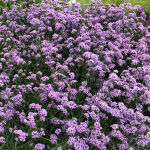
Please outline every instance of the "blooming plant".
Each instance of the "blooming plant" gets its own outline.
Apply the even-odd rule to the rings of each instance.
[[[144,8],[141,8],[140,11],[140,16],[145,17],[145,15]],[[145,22],[150,24],[150,18],[149,20],[145,19]]]
[[[0,16],[0,90],[0,149],[3,150],[9,149],[14,150],[49,150],[53,149],[60,150],[108,150],[112,149],[127,150],[146,150],[150,149],[150,63],[150,26],[144,22],[144,17],[137,15],[141,8],[137,6],[132,7],[131,3],[125,3],[118,6],[108,4],[104,5],[100,0],[92,1],[84,13],[84,18],[80,13],[81,9],[80,4],[76,2],[71,5],[64,1],[52,0],[44,0],[39,4],[34,3],[25,8],[18,4],[11,5],[10,10],[4,9]]]

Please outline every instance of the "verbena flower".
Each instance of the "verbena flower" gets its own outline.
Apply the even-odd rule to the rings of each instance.
[[[16,1],[11,1],[12,5],[9,10],[4,8],[0,16],[0,40],[1,44],[0,61],[0,137],[1,147],[8,149],[9,138],[13,141],[16,140],[17,145],[21,145],[25,142],[29,142],[27,149],[41,150],[54,148],[59,150],[69,148],[84,150],[97,149],[104,150],[116,148],[121,150],[129,149],[134,150],[131,146],[136,145],[144,150],[150,144],[149,135],[150,127],[148,126],[150,121],[149,111],[150,97],[150,45],[149,37],[150,37],[149,25],[145,23],[145,11],[139,6],[133,6],[129,3],[124,3],[119,6],[108,4],[104,5],[100,0],[92,1],[82,16],[81,11],[80,4],[73,1],[71,5],[64,1],[52,0],[43,0],[39,4],[33,3],[21,5],[17,5]],[[7,132],[11,133],[8,138]],[[137,16],[140,11],[141,16]]]

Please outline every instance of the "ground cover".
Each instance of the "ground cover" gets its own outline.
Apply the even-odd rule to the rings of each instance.
[[[89,150],[150,150],[150,56],[150,26],[145,22],[144,11],[141,17],[139,11],[142,9],[138,6],[133,7],[129,4],[120,5],[119,7],[112,5],[104,5],[100,2],[94,2],[85,10],[84,17],[81,14],[81,9],[78,3],[73,4],[72,6],[67,3],[53,0],[46,0],[41,3],[25,4],[21,5],[3,4],[3,8],[0,15],[0,82],[0,149],[5,150]]]
[[[150,4],[149,0],[128,0],[125,2],[130,3],[134,6],[136,5],[140,5],[141,7],[145,8],[146,11],[149,11],[150,9]],[[103,3],[111,3],[109,4],[113,3],[117,5],[118,6],[124,2],[124,0],[102,0]],[[82,7],[84,7],[84,4],[89,4],[90,2],[90,0],[78,0],[76,1],[80,2]]]
[[[143,9],[144,7],[144,10],[146,14],[146,18],[147,20],[150,19],[150,4],[149,0],[128,0],[125,2],[130,3],[133,5],[131,6],[140,5]],[[124,2],[124,0],[102,0],[102,1],[105,5],[107,3],[112,4],[112,3],[118,6]],[[83,9],[81,13],[83,14],[85,8],[86,9],[88,6],[85,4],[90,4],[90,0],[75,0],[80,3],[82,8]],[[71,0],[67,0],[68,2]]]

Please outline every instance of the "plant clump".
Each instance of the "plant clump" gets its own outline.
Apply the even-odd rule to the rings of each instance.
[[[80,4],[76,2],[71,4],[64,1],[52,0],[44,0],[40,3],[34,3],[25,8],[18,4],[11,5],[10,10],[4,9],[0,16],[0,98],[0,146],[2,150],[8,149],[27,150],[31,149],[36,150],[47,150],[51,149],[64,150],[93,150],[97,149],[104,150],[116,149],[123,150],[135,150],[133,149],[148,150],[150,147],[150,85],[150,27],[138,13],[141,9],[139,5],[132,7],[131,3],[124,3],[118,6],[108,4],[104,5],[100,0],[92,1],[84,12],[84,17],[80,14],[81,10]]]

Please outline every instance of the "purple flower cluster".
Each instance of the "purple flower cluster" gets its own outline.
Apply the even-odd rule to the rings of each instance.
[[[40,150],[49,149],[55,149],[59,150],[68,149],[83,150],[98,149],[102,150],[117,149],[122,150],[149,149],[150,141],[150,56],[150,25],[145,26],[143,20],[145,18],[137,16],[137,12],[141,9],[138,5],[133,7],[128,3],[123,3],[119,7],[109,4],[104,5],[100,0],[92,1],[88,8],[84,11],[84,18],[80,13],[81,9],[79,3],[74,3],[71,5],[64,1],[52,0],[44,0],[39,4],[32,4],[27,8],[23,8],[22,5],[12,5],[10,10],[4,9],[2,14],[0,14],[0,40],[1,44],[0,61],[0,141],[1,149],[8,149],[7,142],[11,138],[17,142],[18,148],[28,143],[28,149]]]
[[[141,8],[139,12],[140,12],[140,16],[145,18],[146,16],[145,15],[144,8]],[[145,23],[146,23],[150,24],[150,18],[149,20],[145,19]]]

